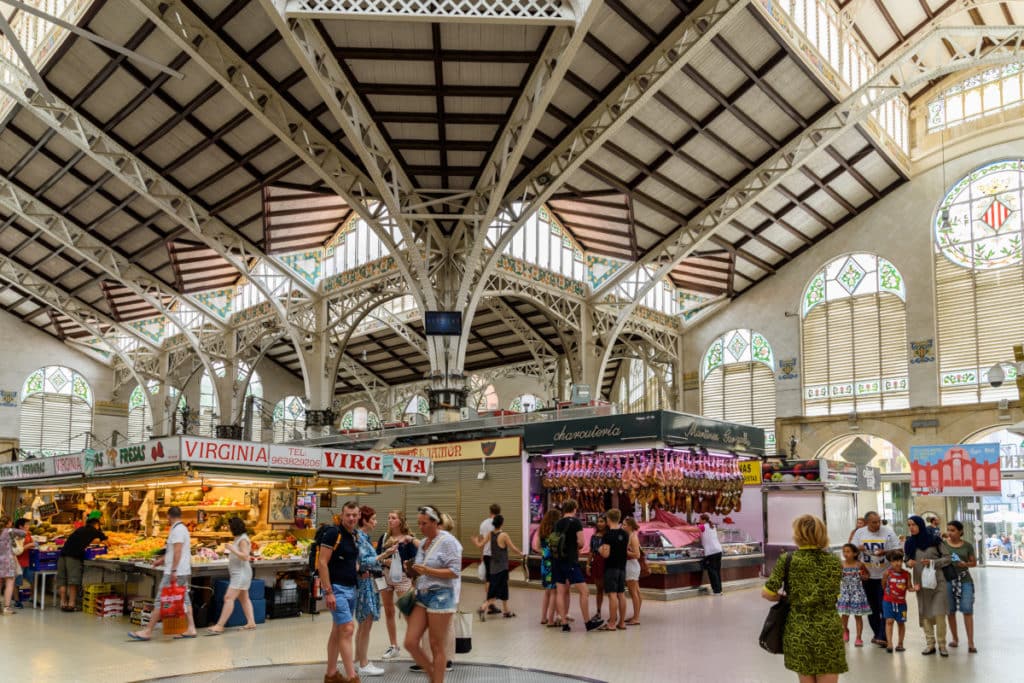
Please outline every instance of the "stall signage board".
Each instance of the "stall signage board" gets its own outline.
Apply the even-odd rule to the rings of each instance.
[[[92,473],[110,473],[136,469],[158,464],[168,458],[165,448],[165,440],[152,440],[146,442],[108,448],[101,451],[94,451]],[[89,452],[79,457],[89,457]],[[85,469],[89,469],[88,464]]]
[[[41,505],[36,509],[36,513],[39,519],[45,519],[56,515],[58,511],[56,503],[52,502]]]
[[[54,457],[54,473],[56,476],[80,474],[84,474],[84,455],[81,453],[67,455]]]
[[[692,415],[661,411],[663,426],[662,431],[664,439],[676,445],[684,444],[702,446],[712,450],[716,449],[748,454],[763,455],[765,450],[765,430],[751,426],[718,421]]]
[[[877,491],[881,490],[880,468],[863,465],[857,465],[857,486],[860,491]]]
[[[523,439],[526,449],[532,451],[546,451],[568,449],[591,449],[608,445],[620,445],[641,441],[658,441],[660,437],[661,425],[658,411],[632,414],[604,416],[560,421],[530,423],[525,425]]]
[[[349,451],[343,451],[326,448],[323,452],[325,466],[321,473],[328,474],[348,474],[381,475],[385,456],[381,453]],[[424,476],[428,473],[429,463],[428,459],[414,455],[390,454],[394,468],[394,476],[403,478]]]
[[[50,477],[54,475],[54,459],[49,457],[0,464],[0,481],[14,481]]]
[[[762,482],[762,477],[761,462],[756,460],[745,460],[738,463],[739,470],[743,476],[743,480],[744,486],[759,486]]]
[[[404,455],[410,455],[429,459],[435,462],[445,462],[461,460],[486,459],[509,457],[519,457],[521,453],[521,437],[501,437],[492,439],[435,444],[386,449],[385,453]]]
[[[912,446],[910,450],[911,478],[911,489],[913,493],[925,495],[966,496],[990,494],[998,494],[1001,490],[1000,447],[999,443],[924,446]]]

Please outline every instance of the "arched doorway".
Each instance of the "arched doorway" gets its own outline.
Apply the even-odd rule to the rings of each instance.
[[[1024,479],[1006,478],[1008,472],[1020,465],[1024,471],[1024,437],[1010,432],[1003,426],[995,426],[980,431],[966,438],[963,443],[998,443],[1004,468],[1000,496],[986,496],[979,499],[955,499],[964,502],[963,508],[973,501],[981,510],[970,509],[963,512],[980,513],[976,518],[978,522],[974,527],[976,544],[979,553],[987,563],[1024,567]],[[1024,476],[1023,472],[1013,476]]]
[[[869,462],[869,466],[878,468],[881,474],[881,491],[863,491],[859,496],[858,505],[860,515],[872,510],[878,511],[882,516],[898,534],[906,534],[906,520],[912,513],[910,486],[910,466],[908,457],[891,442],[881,437],[868,434],[851,434],[836,439],[823,446],[816,457],[820,459],[843,460],[842,453],[853,444],[856,439],[860,439],[876,453],[875,457]]]

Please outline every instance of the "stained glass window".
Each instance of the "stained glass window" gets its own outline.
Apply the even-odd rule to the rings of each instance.
[[[499,410],[500,406],[499,398],[495,387],[481,376],[477,375],[473,375],[469,378],[468,385],[468,389],[469,393],[467,399],[468,405],[475,408],[478,412],[486,412]]]
[[[306,405],[304,400],[297,396],[287,396],[276,403],[273,412],[273,439],[275,443],[305,438]]]
[[[578,281],[586,281],[586,263],[583,251],[557,219],[545,206],[527,220],[510,241],[504,253],[540,267]],[[500,235],[500,230],[496,225],[492,230],[491,238],[496,242]]]
[[[519,396],[513,399],[510,404],[510,410],[517,412],[533,412],[539,409],[543,406],[543,401],[538,397],[532,394],[527,393]]]
[[[428,400],[423,395],[414,395],[406,405],[402,415],[408,415],[419,414],[429,417],[430,413]]]
[[[775,454],[775,440],[776,394],[774,371],[774,355],[770,343],[761,333],[747,329],[734,329],[724,333],[710,343],[702,361],[701,414],[708,417],[761,427],[766,433],[766,449],[768,454]]]
[[[346,412],[342,417],[340,426],[342,430],[353,430],[357,431],[376,430],[381,428],[381,421],[378,415],[364,407],[357,407],[352,410]]]
[[[980,118],[984,116],[1018,106],[1022,103],[1022,64],[1018,62],[1002,66],[996,66],[975,74],[948,89],[927,103],[927,126],[929,132],[934,132]]]
[[[934,218],[936,291],[940,401],[943,405],[1017,399],[1013,346],[1024,338],[1024,259],[1021,248],[1024,226],[1021,216],[1024,180],[1024,160],[1001,160],[982,166],[955,183],[940,202]],[[990,387],[987,371],[997,363],[1002,363],[1007,378],[1000,388]]]
[[[656,410],[663,407],[664,401],[662,382],[653,368],[640,358],[634,358],[627,361],[624,372],[622,373],[619,393],[621,408],[624,412],[641,412],[647,410]]]
[[[142,386],[137,385],[129,396],[129,409],[127,438],[130,443],[139,443],[151,437],[153,430],[153,418],[150,403],[146,396]],[[152,380],[146,383],[146,389],[152,395],[158,394],[160,384]]]
[[[25,381],[22,390],[22,400],[19,413],[19,447],[30,453],[48,455],[79,451],[89,446],[92,427],[92,414],[93,394],[88,382],[78,372],[63,366],[46,366],[31,373]]]
[[[838,257],[812,276],[802,295],[802,347],[801,362],[804,410],[807,415],[842,414],[850,412],[906,408],[909,404],[908,349],[906,330],[905,285],[901,274],[891,262],[872,254],[857,253]]]

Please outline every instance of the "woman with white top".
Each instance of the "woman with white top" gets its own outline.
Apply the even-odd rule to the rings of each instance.
[[[640,612],[643,600],[640,592],[639,581],[641,572],[640,559],[642,550],[639,541],[639,526],[635,518],[629,517],[622,521],[622,526],[629,534],[629,540],[627,548],[627,559],[625,571],[625,577],[626,589],[630,596],[633,611],[633,615],[624,622],[627,626],[635,626],[640,625]]]
[[[723,551],[717,532],[716,525],[711,522],[711,518],[706,512],[700,515],[700,524],[683,528],[688,531],[699,533],[704,554],[701,564],[701,569],[707,571],[711,590],[714,595],[722,595],[721,566]]]
[[[415,562],[409,568],[409,574],[416,576],[416,596],[414,608],[408,618],[408,625],[405,640],[405,648],[422,669],[429,674],[430,683],[444,683],[446,662],[445,644],[450,625],[457,609],[456,582],[460,577],[462,554],[462,546],[452,534],[442,529],[443,518],[435,506],[424,506],[418,510],[418,525],[423,538],[418,550]],[[429,632],[430,652],[426,652],[420,645],[420,639],[425,630]]]
[[[247,535],[244,521],[236,516],[228,520],[230,529],[235,538],[233,543],[226,544],[229,562],[229,585],[225,595],[221,614],[218,623],[207,629],[208,635],[218,635],[224,632],[226,623],[233,614],[236,598],[241,605],[247,622],[243,629],[252,630],[256,628],[253,605],[249,596],[249,590],[253,574],[250,562],[251,550],[251,542]]]

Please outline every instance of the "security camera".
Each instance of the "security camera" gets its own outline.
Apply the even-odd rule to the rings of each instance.
[[[994,388],[999,388],[1003,383],[1005,379],[1005,372],[1000,364],[997,363],[988,370],[987,376],[989,384]]]

